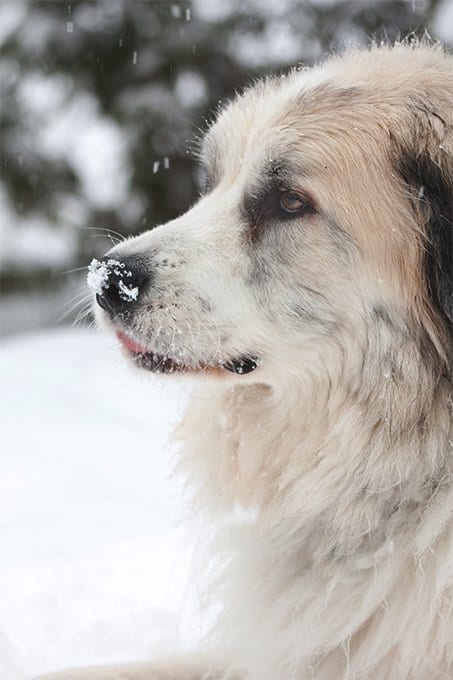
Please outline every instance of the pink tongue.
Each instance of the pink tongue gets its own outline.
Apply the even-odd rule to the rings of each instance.
[[[148,352],[148,350],[120,331],[116,331],[117,337],[123,345],[129,350],[133,352],[142,354]]]

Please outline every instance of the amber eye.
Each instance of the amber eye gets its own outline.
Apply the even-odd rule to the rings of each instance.
[[[280,207],[284,212],[293,214],[298,212],[302,210],[306,205],[303,199],[294,192],[290,191],[281,194],[280,199]]]

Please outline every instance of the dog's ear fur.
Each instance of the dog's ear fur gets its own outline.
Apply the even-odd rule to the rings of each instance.
[[[418,102],[411,109],[411,114],[416,120],[416,125],[411,128],[414,132],[413,136],[399,145],[398,162],[399,170],[411,194],[413,207],[418,229],[422,228],[424,235],[423,272],[426,291],[435,312],[440,316],[449,332],[453,334],[453,126],[452,121],[447,121],[429,105]],[[446,114],[451,117],[451,111]]]

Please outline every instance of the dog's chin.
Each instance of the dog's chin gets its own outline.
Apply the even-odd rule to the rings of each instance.
[[[167,374],[181,374],[208,375],[221,377],[230,374],[235,374],[239,376],[246,375],[256,370],[259,364],[259,359],[247,355],[216,362],[190,361],[184,360],[158,353],[142,345],[125,333],[117,329],[116,335],[127,355],[137,367],[156,373]]]

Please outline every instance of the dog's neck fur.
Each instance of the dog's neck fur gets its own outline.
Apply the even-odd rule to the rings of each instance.
[[[195,480],[207,509],[230,511],[236,504],[255,509],[268,528],[277,526],[283,514],[287,521],[304,526],[325,516],[329,526],[328,535],[335,544],[335,551],[349,552],[368,536],[395,522],[392,518],[409,507],[423,509],[431,496],[450,480],[453,462],[451,436],[451,381],[447,369],[428,341],[402,334],[398,343],[381,331],[375,336],[375,345],[343,361],[339,372],[331,372],[328,365],[339,365],[337,358],[330,362],[327,347],[320,348],[323,358],[314,364],[324,366],[323,372],[301,371],[278,390],[264,385],[237,386],[232,388],[215,388],[195,399],[193,410],[201,410],[197,441],[191,433],[187,453],[194,457],[199,477]],[[359,509],[367,507],[368,517]],[[370,507],[375,509],[374,518],[370,514]]]
[[[191,457],[187,467],[198,503],[218,520],[220,510],[229,522],[216,543],[228,558],[228,583],[233,584],[227,596],[234,604],[237,618],[238,602],[243,602],[243,629],[231,636],[237,646],[248,637],[247,624],[258,634],[263,608],[288,596],[287,608],[293,612],[286,622],[284,608],[273,613],[284,644],[285,636],[297,624],[294,634],[305,637],[300,646],[300,669],[327,667],[338,651],[330,645],[337,638],[339,649],[358,645],[357,632],[367,625],[373,628],[394,588],[401,588],[406,574],[412,572],[413,590],[405,595],[416,600],[419,577],[413,576],[435,545],[445,539],[445,531],[453,532],[453,464],[451,418],[451,379],[429,342],[402,332],[397,343],[385,329],[388,319],[379,323],[373,345],[342,362],[341,373],[333,374],[328,367],[338,365],[338,357],[330,363],[328,348],[322,347],[323,359],[313,365],[324,366],[323,373],[300,372],[280,391],[261,385],[214,389],[195,400],[190,410],[190,439],[186,439],[183,424],[180,433],[186,441],[183,457]],[[265,630],[253,657],[253,644],[243,648],[243,664],[262,678],[286,677],[278,659],[258,662],[259,647],[271,642]],[[298,602],[289,597],[292,583],[306,582],[306,595]],[[317,625],[315,636],[308,613],[317,616],[322,609],[326,627]],[[356,597],[359,614],[352,616],[347,600]],[[260,588],[246,579],[248,573],[261,580]],[[384,646],[375,661],[386,664]],[[358,654],[355,673],[362,662]],[[229,619],[227,606],[223,624]]]

